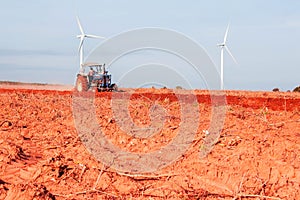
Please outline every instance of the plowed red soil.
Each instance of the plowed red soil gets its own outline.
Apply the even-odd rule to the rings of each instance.
[[[73,92],[69,90],[46,90],[41,87],[39,90],[26,87],[15,89],[11,87],[7,88],[1,87],[0,95],[0,199],[12,200],[17,199],[300,199],[300,93],[226,91],[227,109],[225,122],[220,136],[211,152],[204,159],[198,156],[210,121],[211,111],[209,91],[195,91],[201,114],[200,124],[195,124],[197,132],[192,144],[185,154],[171,164],[152,173],[131,174],[117,171],[109,166],[98,161],[88,151],[78,135],[74,121],[72,103]],[[112,93],[97,93],[94,102],[97,115],[97,122],[103,129],[107,138],[115,145],[128,151],[144,153],[156,150],[169,143],[176,134],[180,125],[180,107],[170,89],[138,89],[130,100],[128,111],[134,123],[142,127],[152,122],[149,116],[151,106],[158,104],[165,108],[168,114],[168,119],[161,129],[149,139],[145,138],[134,138],[118,128],[118,123],[114,120],[110,105]]]

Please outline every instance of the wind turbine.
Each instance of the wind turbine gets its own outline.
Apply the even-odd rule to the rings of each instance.
[[[84,58],[83,51],[83,43],[86,37],[87,38],[92,38],[101,39],[105,39],[104,37],[100,36],[93,35],[87,34],[85,34],[82,27],[78,16],[77,17],[77,21],[81,34],[76,36],[78,37],[76,38],[80,38],[80,42],[78,50],[79,51],[80,63],[80,69],[82,72],[83,58]]]
[[[226,50],[236,64],[237,64],[237,61],[236,60],[228,48],[226,44],[229,27],[229,24],[228,24],[224,37],[223,43],[218,44],[217,47],[218,45],[221,49],[221,64],[220,62],[221,66],[220,68],[221,83],[221,87],[222,91],[224,89],[224,85],[223,80],[224,82],[224,76],[223,78],[224,74],[224,49],[226,49]]]

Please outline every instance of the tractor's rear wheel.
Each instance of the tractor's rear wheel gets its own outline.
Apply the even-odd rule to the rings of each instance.
[[[83,92],[88,90],[88,84],[87,77],[85,76],[79,75],[77,76],[76,85],[76,90],[79,92]]]

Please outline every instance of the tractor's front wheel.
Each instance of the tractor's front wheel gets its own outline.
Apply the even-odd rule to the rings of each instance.
[[[83,92],[88,90],[88,83],[87,78],[86,76],[78,75],[77,77],[75,89],[79,92]]]
[[[113,92],[114,91],[118,91],[118,86],[116,84],[112,84],[111,88]]]

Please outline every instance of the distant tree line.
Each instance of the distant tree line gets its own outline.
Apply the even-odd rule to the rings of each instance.
[[[300,92],[300,86],[297,86],[297,87],[293,89],[293,92]],[[281,90],[279,88],[275,88],[271,91],[278,92]],[[289,92],[290,92],[290,90],[286,91]]]

